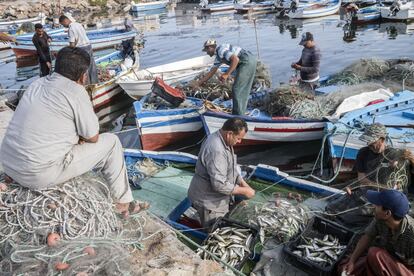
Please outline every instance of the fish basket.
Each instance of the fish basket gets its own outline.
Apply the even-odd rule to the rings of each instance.
[[[323,276],[334,275],[337,265],[348,252],[349,247],[352,245],[355,239],[355,233],[349,229],[341,225],[318,216],[314,216],[309,222],[302,234],[292,241],[286,244],[283,249],[284,253],[288,256],[287,261],[292,265],[302,270],[310,275]],[[303,237],[309,239],[321,239],[326,235],[331,235],[337,238],[340,244],[347,247],[341,252],[333,263],[325,265],[310,260],[293,253],[299,245],[303,244]]]
[[[242,223],[225,217],[220,217],[215,223],[212,228],[211,234],[212,233],[216,230],[216,229],[226,227],[235,227],[239,228],[248,229],[252,232],[253,235],[252,240],[250,244],[249,249],[251,253],[247,255],[238,263],[233,267],[236,269],[240,271],[249,259],[253,259],[254,255],[255,254],[254,249],[259,240],[259,228],[255,226],[251,226],[247,224]],[[208,236],[207,239],[204,241],[203,245],[205,245],[208,239]]]

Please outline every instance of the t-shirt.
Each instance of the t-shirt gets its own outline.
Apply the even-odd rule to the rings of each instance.
[[[401,260],[404,264],[409,266],[412,268],[414,265],[414,219],[407,214],[402,220],[400,229],[395,233],[392,232],[390,228],[386,225],[384,221],[374,219],[369,226],[365,229],[365,234],[369,236],[373,242],[372,246],[373,245],[386,249],[389,253]]]
[[[357,156],[354,169],[357,172],[364,173],[368,175],[368,179],[373,182],[377,182],[385,187],[389,182],[397,183],[399,181],[404,181],[406,182],[405,186],[410,183],[410,167],[409,162],[401,159],[402,150],[391,148],[390,147],[385,149],[384,153],[375,153],[368,146],[360,149]],[[392,166],[393,161],[397,161],[397,167]]]
[[[90,138],[99,133],[99,123],[88,94],[84,87],[69,79],[62,76],[57,73],[34,81],[27,89],[19,103],[6,132],[0,151],[0,161],[3,165],[5,173],[22,185],[31,188],[35,188],[37,184],[44,185],[51,183],[58,174],[54,168],[63,162],[64,158],[79,141],[79,137]]]
[[[69,42],[74,43],[76,47],[84,47],[90,45],[90,42],[88,38],[85,30],[81,24],[77,22],[72,22],[69,26],[68,34],[69,38]]]
[[[224,63],[228,65],[232,64],[231,63],[231,56],[235,55],[239,56],[241,51],[243,49],[237,46],[234,46],[230,44],[222,44],[216,47],[216,57],[214,63],[214,67],[218,67],[222,64]]]

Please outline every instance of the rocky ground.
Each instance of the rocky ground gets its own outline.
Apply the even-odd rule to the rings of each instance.
[[[130,1],[126,0],[68,0],[50,1],[30,0],[28,1],[19,0],[15,1],[0,1],[0,14],[2,14],[2,18],[9,20],[19,19],[37,16],[41,12],[46,14],[49,17],[57,16],[64,12],[71,12],[76,19],[80,21],[86,21],[88,17],[84,17],[85,14],[98,14],[96,15],[105,14],[119,14],[128,12],[130,8]]]

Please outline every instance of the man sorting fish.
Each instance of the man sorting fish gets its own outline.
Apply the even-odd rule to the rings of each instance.
[[[369,190],[366,194],[367,201],[375,205],[375,218],[366,229],[364,234],[358,242],[349,259],[344,261],[345,265],[340,266],[340,272],[344,275],[353,275],[357,276],[361,275],[373,276],[398,275],[403,276],[414,275],[414,219],[408,213],[410,208],[408,199],[403,193],[395,190],[385,190],[380,192]]]
[[[213,225],[217,218],[224,216],[229,210],[229,206],[232,200],[233,196],[237,195],[251,198],[255,195],[255,191],[251,188],[241,176],[238,170],[236,156],[234,153],[233,146],[240,142],[246,134],[248,130],[246,122],[240,118],[231,118],[224,123],[221,129],[216,132],[209,135],[202,145],[197,159],[195,174],[191,182],[188,192],[188,196],[193,206],[197,211],[203,228],[208,231]]]
[[[232,113],[235,115],[244,115],[246,112],[249,95],[252,89],[254,79],[256,71],[257,63],[256,57],[250,52],[239,47],[228,44],[217,45],[216,40],[209,39],[204,44],[203,50],[211,57],[216,56],[213,66],[207,74],[197,82],[192,83],[193,88],[200,86],[209,80],[217,71],[221,64],[225,64],[229,65],[228,71],[220,76],[220,81],[226,81],[234,71],[236,71],[236,75],[232,90],[232,96],[233,106]]]

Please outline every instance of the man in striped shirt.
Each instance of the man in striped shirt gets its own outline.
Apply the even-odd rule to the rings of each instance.
[[[210,56],[216,56],[213,67],[211,69],[206,75],[193,85],[195,87],[199,86],[208,81],[217,71],[219,67],[222,63],[229,65],[228,71],[220,76],[220,81],[226,81],[232,73],[236,70],[236,75],[232,90],[233,106],[233,115],[243,115],[246,113],[248,98],[251,91],[256,70],[257,62],[256,57],[251,53],[239,47],[228,44],[217,45],[216,41],[210,39],[205,42],[203,50]]]

